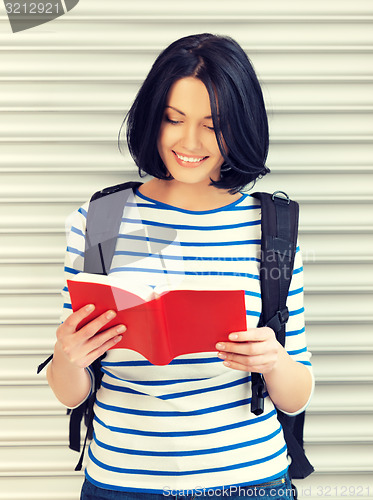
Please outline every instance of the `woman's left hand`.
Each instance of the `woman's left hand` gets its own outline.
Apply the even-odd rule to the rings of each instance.
[[[219,358],[224,359],[224,365],[234,369],[265,374],[271,372],[276,366],[283,348],[276,338],[274,331],[268,327],[263,327],[259,328],[254,328],[239,332],[230,333],[228,342],[220,342],[216,344]]]

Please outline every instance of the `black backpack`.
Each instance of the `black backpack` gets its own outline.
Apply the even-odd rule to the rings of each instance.
[[[261,225],[262,229],[260,274],[261,282],[262,312],[258,326],[268,326],[275,331],[277,340],[285,346],[285,325],[289,316],[286,303],[294,262],[298,230],[298,220],[299,206],[283,192],[278,191],[273,194],[258,192],[251,195],[261,201]],[[94,194],[91,198],[87,216],[84,267],[84,272],[98,274],[106,274],[110,269],[124,208],[130,194],[143,183],[137,182],[128,182],[107,188]],[[295,416],[289,416],[277,409],[278,419],[282,426],[291,462],[289,472],[291,479],[302,479],[311,474],[314,470],[304,453],[303,442],[303,433],[305,412]],[[101,356],[90,367],[95,377],[95,385],[89,398],[77,408],[67,411],[70,415],[69,446],[72,450],[80,452],[81,436],[81,423],[83,419],[87,428],[85,439],[80,459],[75,470],[81,470],[87,440],[92,439],[94,414],[93,407],[102,376],[101,365]],[[252,391],[251,412],[259,416],[264,410],[264,381],[261,374],[252,373]],[[52,358],[52,355],[38,367],[38,374]],[[93,203],[99,199],[101,203]]]

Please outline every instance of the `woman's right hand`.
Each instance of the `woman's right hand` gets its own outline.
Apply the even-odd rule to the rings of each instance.
[[[90,304],[71,314],[57,329],[57,341],[55,347],[55,354],[59,353],[67,361],[73,365],[80,368],[86,368],[95,360],[120,341],[122,337],[121,334],[126,331],[125,325],[118,325],[102,332],[97,333],[101,328],[114,319],[116,315],[115,311],[108,311],[94,319],[78,330],[77,329],[80,322],[89,316],[94,311],[94,305]]]
[[[121,334],[127,328],[123,325],[118,325],[98,333],[96,333],[115,317],[115,311],[109,311],[92,320],[83,327],[78,329],[80,322],[89,316],[95,307],[88,305],[71,314],[57,329],[57,339],[54,350],[53,358],[47,369],[47,378],[50,386],[58,399],[67,407],[73,408],[81,404],[90,392],[91,388],[91,379],[86,369],[94,360],[98,358],[121,339]]]

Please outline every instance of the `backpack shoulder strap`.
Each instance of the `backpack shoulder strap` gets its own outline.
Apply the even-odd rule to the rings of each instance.
[[[114,252],[124,207],[131,192],[136,190],[142,183],[138,182],[126,182],[96,192],[91,198],[87,215],[85,251],[84,260],[84,272],[98,274],[106,274],[110,267]],[[69,438],[69,447],[76,451],[80,452],[80,441],[81,421],[84,419],[87,430],[81,455],[75,470],[81,470],[87,439],[92,439],[93,407],[97,390],[101,384],[101,358],[89,365],[95,379],[91,395],[79,407],[66,411],[70,415]],[[37,373],[41,372],[54,356],[50,355],[37,369]]]
[[[290,200],[285,193],[278,191],[273,194],[263,193],[256,193],[252,195],[261,201],[261,223],[262,227],[261,250],[261,264],[260,273],[262,304],[261,326],[270,326],[275,332],[278,340],[284,347],[285,343],[285,325],[288,319],[288,312],[286,303],[292,275],[296,250],[298,231],[299,207],[298,203]]]
[[[87,215],[85,247],[84,264],[84,272],[98,274],[107,274],[110,268],[114,252],[123,212],[124,207],[131,193],[143,183],[137,182],[127,182],[122,184],[117,185],[107,188],[95,193],[91,198]]]
[[[274,330],[278,341],[285,347],[285,327],[289,314],[286,303],[292,275],[296,250],[298,232],[299,212],[299,204],[290,200],[286,193],[278,191],[272,194],[265,193],[254,193],[253,196],[261,201],[261,222],[262,226],[260,278],[261,282],[262,310],[259,326],[268,326]],[[313,468],[305,455],[303,447],[303,431],[305,412],[295,416],[287,415],[277,409],[278,419],[282,426],[289,453],[292,459],[289,470],[291,478],[296,479],[304,478],[313,472]],[[261,414],[263,410],[263,400],[264,380],[260,374],[252,373],[252,412],[257,415]]]
[[[124,208],[129,196],[143,183],[139,182],[128,182],[109,187],[95,193],[91,198],[87,214],[84,262],[84,272],[96,274],[107,274],[111,266]],[[91,363],[90,368],[94,377],[94,386],[91,394],[87,400],[70,412],[69,443],[70,449],[80,452],[80,440],[81,422],[83,418],[87,429],[80,458],[75,470],[81,470],[83,461],[86,444],[88,439],[92,439],[93,431],[93,419],[94,415],[93,408],[96,397],[96,393],[100,386],[102,377],[101,360],[105,355]]]
[[[139,182],[127,182],[109,187],[95,193],[91,198],[87,214],[86,235],[84,263],[84,271],[89,273],[100,274],[106,274],[110,267],[115,248],[115,244],[119,229],[124,207],[132,188],[133,192],[143,183]],[[50,355],[46,360],[37,367],[37,375],[48,365],[54,355]],[[104,201],[102,200],[109,195],[112,195]],[[128,190],[127,194],[122,192]]]
[[[291,279],[295,255],[298,230],[298,219],[299,207],[297,203],[293,201],[283,192],[278,191],[272,194],[257,192],[251,195],[261,201],[261,253],[260,276],[262,304],[262,311],[258,326],[268,326],[274,330],[277,339],[284,347],[285,343],[285,325],[289,316],[286,302]],[[262,374],[252,373],[252,392],[251,411],[256,415],[260,415],[264,409],[264,382]]]

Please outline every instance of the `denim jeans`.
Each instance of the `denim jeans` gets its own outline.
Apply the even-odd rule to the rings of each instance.
[[[100,488],[94,485],[87,480],[84,482],[81,495],[80,500],[168,500],[198,500],[198,498],[219,499],[226,497],[235,498],[253,498],[263,500],[290,500],[294,498],[294,492],[292,488],[288,474],[267,483],[249,486],[226,487],[217,490],[209,489],[198,489],[192,494],[180,494],[176,494],[170,490],[165,490],[165,492],[160,494],[155,494],[143,492],[121,491],[109,490]]]

